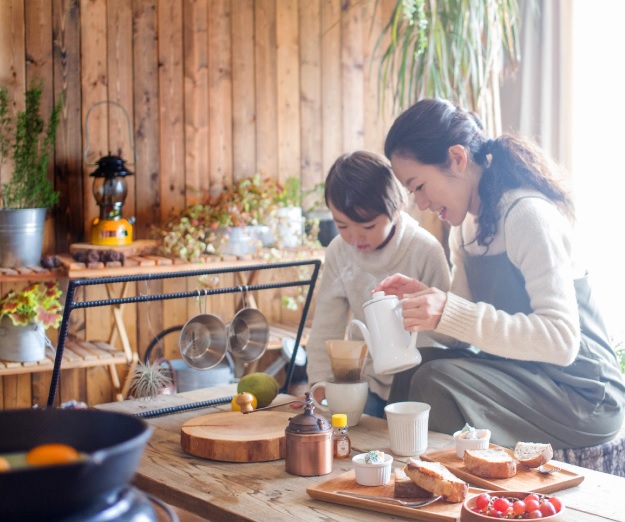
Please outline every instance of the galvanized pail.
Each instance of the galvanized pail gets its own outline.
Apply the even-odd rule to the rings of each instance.
[[[45,219],[47,209],[43,208],[19,209],[8,209],[2,208],[0,212],[0,266],[8,268],[39,265],[41,260]]]

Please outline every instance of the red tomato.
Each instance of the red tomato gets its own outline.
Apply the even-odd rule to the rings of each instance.
[[[529,496],[525,500],[526,511],[529,512],[535,511],[539,510],[540,506],[540,504],[538,500],[534,499],[529,499],[528,501]]]
[[[489,504],[491,499],[490,495],[486,493],[483,493],[477,496],[476,499],[475,504],[478,509],[485,509]]]
[[[524,500],[526,502],[529,500],[534,500],[539,501],[540,499],[538,495],[533,493],[528,495],[527,495]]]
[[[548,501],[544,501],[546,502],[541,503],[540,508],[541,514],[542,512],[543,517],[551,516],[556,514],[556,510],[554,506]]]
[[[526,506],[525,502],[521,500],[518,500],[513,503],[512,509],[514,513],[514,514],[519,515],[524,514],[526,511]]]
[[[560,512],[561,508],[562,510],[562,506],[561,502],[558,498],[554,497],[550,497],[548,500],[554,507],[556,511],[556,512]]]
[[[543,518],[542,513],[539,511],[541,510],[535,509],[537,510],[533,510],[528,513],[528,518],[531,519],[538,519]]]
[[[507,511],[510,506],[510,502],[505,498],[500,497],[502,498],[496,498],[493,502],[492,508],[497,511],[503,512]]]

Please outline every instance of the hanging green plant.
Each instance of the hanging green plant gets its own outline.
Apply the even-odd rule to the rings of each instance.
[[[397,0],[392,14],[378,38],[373,56],[378,58],[382,54],[378,78],[381,106],[385,107],[387,102],[386,91],[390,89],[393,110],[399,112],[423,97],[444,98],[477,111],[484,102],[485,93],[492,87],[491,83],[503,70],[503,64],[515,65],[518,59],[518,27],[520,23],[518,0]],[[374,9],[378,9],[380,0],[375,0]]]

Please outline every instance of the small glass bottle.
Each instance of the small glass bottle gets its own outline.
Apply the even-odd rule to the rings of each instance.
[[[348,434],[347,415],[345,414],[332,414],[333,440],[333,448],[334,458],[341,459],[348,458],[351,451],[351,442]]]

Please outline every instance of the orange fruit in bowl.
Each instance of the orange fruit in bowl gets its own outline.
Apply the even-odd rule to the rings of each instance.
[[[69,463],[80,459],[80,453],[74,448],[66,444],[58,443],[50,443],[36,446],[27,452],[25,459],[28,464],[34,466],[43,466]]]
[[[10,470],[11,467],[9,461],[5,458],[1,456],[0,457],[0,472],[6,471]]]

